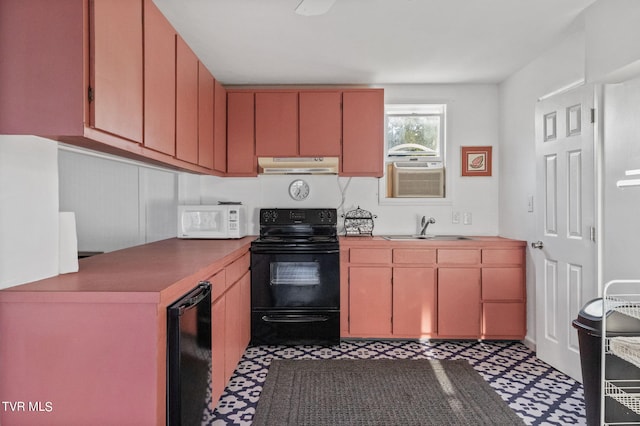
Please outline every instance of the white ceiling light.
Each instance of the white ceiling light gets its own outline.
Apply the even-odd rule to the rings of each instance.
[[[302,0],[295,9],[295,13],[299,15],[306,16],[314,16],[321,15],[327,13],[332,6],[336,0]]]

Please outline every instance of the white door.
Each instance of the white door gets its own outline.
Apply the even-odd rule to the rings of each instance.
[[[532,243],[532,255],[535,266],[536,286],[536,336],[537,356],[551,365],[575,379],[581,381],[580,363],[577,333],[571,324],[587,301],[597,296],[596,245],[593,240],[595,221],[595,197],[594,126],[591,119],[594,91],[592,86],[582,86],[538,102],[536,110],[536,170],[537,186],[536,233],[539,241]]]

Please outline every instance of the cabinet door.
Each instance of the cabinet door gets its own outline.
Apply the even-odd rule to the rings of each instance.
[[[345,175],[382,177],[383,173],[384,127],[384,90],[373,90],[371,91],[343,91],[343,130],[341,174]]]
[[[299,92],[299,155],[304,156],[339,156],[341,152],[342,120],[341,105],[341,92]]]
[[[176,45],[176,158],[195,164],[197,164],[198,158],[198,60],[196,56],[183,39],[178,34]]]
[[[486,267],[482,269],[482,297],[483,301],[491,300],[495,301],[498,300],[524,300],[526,291],[525,284],[525,280],[523,268],[519,267],[495,268]]]
[[[242,357],[244,351],[249,344],[251,337],[251,327],[250,323],[251,317],[251,298],[250,273],[246,272],[239,282],[240,288],[240,300],[239,313],[241,321],[240,328],[240,351],[239,356]]]
[[[221,172],[226,172],[227,168],[227,96],[226,89],[216,80],[214,83],[214,170]]]
[[[519,340],[524,338],[526,333],[526,310],[524,302],[515,302],[511,303],[503,302],[490,303],[484,302],[483,308],[482,338],[505,339],[515,339]]]
[[[94,101],[90,103],[92,127],[105,131],[139,143],[142,143],[143,121],[143,41],[142,0],[93,0],[92,47],[93,64],[91,84],[94,92]]]
[[[145,0],[144,41],[145,52],[144,57],[144,97],[145,101],[144,112],[144,145],[148,148],[173,156],[175,155],[175,95],[176,77],[175,73],[176,43],[176,33],[171,25],[151,0]]]
[[[249,92],[233,92],[227,94],[227,173],[232,174],[256,175],[257,171],[257,164],[255,156],[254,137],[254,94]]]
[[[85,72],[87,27],[86,22],[89,6],[89,1],[75,2],[47,1],[39,2],[11,1],[1,0],[0,5],[0,120],[0,134],[7,135],[25,134],[34,135],[82,135],[87,124],[94,125],[90,117],[91,107],[87,103],[87,84],[84,80]],[[100,6],[110,7],[109,1],[102,1]],[[131,1],[129,6],[134,7],[136,2]]]
[[[391,337],[392,290],[391,279],[391,268],[385,267],[350,267],[349,272],[349,332],[352,337]]]
[[[395,337],[417,338],[430,337],[436,332],[436,307],[435,274],[434,268],[414,267],[399,268],[393,267],[393,333]]]
[[[241,324],[240,312],[239,308],[241,299],[240,285],[234,284],[227,292],[225,296],[226,302],[225,329],[225,383],[230,379],[234,372],[240,357],[240,344],[241,335],[240,330]]]
[[[214,161],[214,78],[204,65],[198,61],[198,158],[198,165],[211,169],[213,169]]]
[[[225,338],[226,320],[225,297],[224,295],[213,302],[212,307],[212,377],[211,381],[212,391],[212,405],[211,409],[215,409],[215,407],[226,386],[225,353]]]
[[[444,337],[478,338],[480,334],[481,303],[480,268],[438,268],[438,335]]]
[[[255,118],[256,156],[298,156],[298,92],[256,92],[255,97]]]

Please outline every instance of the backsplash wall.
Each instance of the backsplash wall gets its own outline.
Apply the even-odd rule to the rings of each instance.
[[[220,201],[241,201],[249,209],[249,230],[254,234],[258,232],[257,210],[261,207],[325,207],[340,208],[340,214],[360,206],[376,215],[374,234],[415,233],[418,229],[418,221],[423,215],[435,217],[436,222],[429,231],[440,234],[498,235],[498,196],[499,156],[498,135],[499,114],[497,85],[385,85],[385,103],[447,103],[447,200],[426,200],[418,204],[391,204],[379,201],[379,178],[348,178],[333,176],[260,176],[256,178],[221,178],[210,176],[201,176],[199,190],[195,191],[189,186],[191,195],[200,192],[200,197],[192,196],[188,201],[198,203],[216,203]],[[460,146],[493,146],[493,172],[491,177],[462,177],[460,166]],[[302,178],[311,185],[310,197],[298,203],[288,196],[288,186],[295,178]],[[471,213],[471,225],[452,224],[453,211]]]

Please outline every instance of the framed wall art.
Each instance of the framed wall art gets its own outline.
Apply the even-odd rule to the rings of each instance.
[[[462,176],[492,176],[492,146],[468,146],[466,147],[461,147],[461,162]]]

